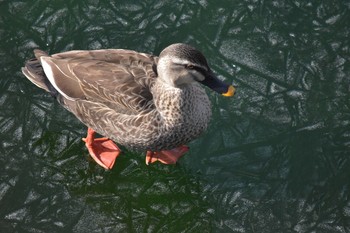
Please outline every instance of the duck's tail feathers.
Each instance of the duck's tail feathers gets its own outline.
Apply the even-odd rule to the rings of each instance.
[[[43,56],[49,56],[47,53],[41,50],[35,49],[34,52],[35,58],[29,60],[25,63],[25,67],[22,67],[22,72],[32,83],[48,92],[50,92],[53,96],[57,96],[57,92],[47,78],[42,67],[40,58]]]

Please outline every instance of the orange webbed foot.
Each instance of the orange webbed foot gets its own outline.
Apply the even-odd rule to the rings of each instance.
[[[111,140],[107,138],[94,138],[95,132],[92,128],[88,128],[88,133],[86,137],[82,139],[85,143],[88,150],[91,156],[99,165],[108,170],[112,168],[114,164],[116,159],[119,155],[121,151],[117,145]]]
[[[185,145],[169,150],[165,150],[157,152],[147,151],[146,156],[146,164],[153,163],[157,161],[158,161],[164,164],[175,164],[179,158],[183,156],[189,149],[189,147]]]

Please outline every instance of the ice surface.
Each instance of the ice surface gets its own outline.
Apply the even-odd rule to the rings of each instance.
[[[23,1],[6,1],[0,4],[0,165],[0,232],[269,232],[349,232],[349,183],[350,109],[349,4],[344,2],[294,1],[182,1],[137,2],[115,1],[72,1],[64,2],[35,0],[31,2]],[[39,47],[51,53],[73,49],[125,48],[157,54],[167,45],[176,42],[189,43],[199,48],[206,56],[213,71],[224,81],[238,86],[235,98],[224,98],[207,90],[212,103],[213,117],[206,133],[190,144],[191,150],[176,166],[144,165],[144,154],[124,150],[113,171],[105,171],[90,161],[81,138],[85,133],[85,127],[69,113],[61,108],[52,97],[30,83],[19,71],[24,61],[33,57],[32,48]]]

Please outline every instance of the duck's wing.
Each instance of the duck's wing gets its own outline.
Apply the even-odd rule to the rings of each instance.
[[[102,104],[123,114],[137,114],[141,111],[153,110],[153,98],[150,90],[154,82],[157,75],[154,69],[158,58],[150,55],[128,50],[116,49],[109,49],[107,50],[79,51],[73,51],[56,54],[49,56],[40,56],[41,64],[48,79],[54,88],[65,98],[72,101],[79,100],[85,100]]]

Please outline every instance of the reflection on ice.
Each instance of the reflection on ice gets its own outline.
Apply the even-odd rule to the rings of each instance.
[[[5,216],[5,219],[20,221],[23,221],[26,216],[28,215],[28,210],[27,212],[26,208],[21,208],[23,209],[16,210],[16,211],[9,214]]]
[[[5,183],[1,183],[0,186],[0,202],[10,188],[10,185]]]

